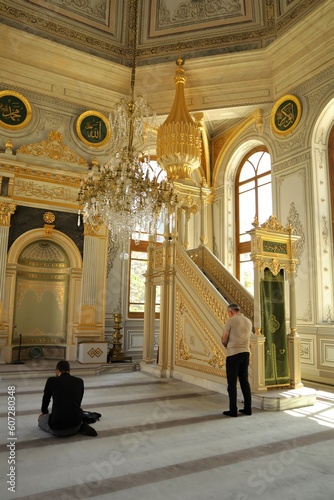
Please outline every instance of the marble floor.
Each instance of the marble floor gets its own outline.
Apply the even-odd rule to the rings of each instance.
[[[224,394],[174,379],[159,379],[139,371],[102,373],[77,372],[85,381],[84,409],[101,412],[103,418],[94,425],[98,433],[97,437],[78,435],[67,438],[56,438],[38,429],[37,422],[47,370],[27,373],[12,365],[10,374],[3,375],[0,368],[1,430],[1,500],[71,500],[91,498],[102,500],[259,500],[330,500],[334,498],[334,387],[316,386],[317,396],[316,405],[285,411],[263,411],[255,408],[252,416],[239,415],[237,419],[222,416],[222,411],[228,408],[228,397]],[[12,417],[8,420],[8,401],[12,411],[15,403],[15,428]]]

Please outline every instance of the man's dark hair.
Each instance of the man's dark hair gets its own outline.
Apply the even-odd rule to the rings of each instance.
[[[62,373],[63,372],[69,372],[70,370],[70,365],[68,361],[64,360],[60,360],[57,364],[56,369],[57,370]]]
[[[227,308],[227,309],[232,310],[238,312],[240,309],[238,305],[233,303],[231,304],[229,304]]]

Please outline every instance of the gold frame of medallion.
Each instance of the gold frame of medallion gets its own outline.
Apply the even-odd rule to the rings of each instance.
[[[98,111],[88,110],[79,116],[76,121],[76,133],[79,138],[85,145],[90,147],[97,148],[104,146],[110,139],[112,134],[110,124],[108,120],[104,114]],[[81,125],[84,119],[90,116],[99,117],[103,122],[105,126],[107,131],[106,136],[103,140],[97,143],[89,142],[83,135],[81,129]]]
[[[0,126],[7,129],[12,130],[18,130],[23,128],[27,126],[31,119],[32,115],[32,109],[31,105],[27,99],[21,94],[18,92],[11,90],[2,90],[4,91],[0,91],[0,99],[5,96],[12,96],[17,98],[21,100],[24,105],[25,106],[27,115],[23,122],[15,125],[15,124],[11,125],[6,123],[2,121],[1,116],[0,119]]]
[[[295,95],[288,94],[279,99],[275,104],[272,109],[270,117],[270,122],[272,130],[278,135],[285,137],[287,135],[293,132],[299,123],[302,115],[302,106],[300,101]],[[297,115],[291,126],[288,129],[284,130],[279,129],[276,125],[275,119],[277,112],[282,104],[286,101],[290,101],[289,100],[294,102],[297,108]]]

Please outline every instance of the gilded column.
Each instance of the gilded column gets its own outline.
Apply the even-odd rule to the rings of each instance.
[[[300,346],[300,337],[297,332],[296,306],[295,287],[295,264],[292,262],[290,266],[289,281],[290,314],[290,334],[287,335],[288,345],[288,353],[290,376],[290,388],[300,388],[304,386],[301,380]]]
[[[168,377],[171,375],[173,354],[173,341],[174,337],[173,333],[174,321],[173,323],[174,305],[174,270],[173,272],[175,245],[170,242],[164,245],[165,259],[166,264],[161,292],[160,321],[159,340],[159,360],[158,364],[162,377]]]
[[[93,333],[97,333],[102,334],[102,330],[104,323],[104,296],[106,272],[107,239],[102,229],[102,224],[97,230],[85,223],[84,247],[82,277],[81,304],[81,316],[79,329],[84,330],[88,328]]]
[[[2,310],[4,295],[4,291],[6,271],[7,253],[8,245],[8,241],[10,222],[11,216],[15,211],[17,205],[14,203],[0,202],[0,325],[2,321]]]
[[[262,391],[266,391],[267,389],[265,385],[265,338],[261,333],[261,310],[260,287],[260,263],[256,259],[253,261],[254,265],[254,330],[255,334],[251,336],[251,372],[252,374],[251,381],[252,392]]]
[[[154,286],[152,278],[153,266],[153,256],[154,244],[153,239],[150,235],[150,242],[148,248],[148,258],[145,288],[145,303],[146,305],[144,315],[144,327],[143,350],[143,362],[149,364],[153,363],[155,361],[154,356],[154,340],[155,318],[156,287]]]

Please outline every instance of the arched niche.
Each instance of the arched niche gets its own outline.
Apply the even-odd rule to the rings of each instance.
[[[44,229],[36,229],[27,232],[20,236],[13,244],[8,253],[6,273],[5,302],[7,306],[8,336],[8,349],[7,356],[14,360],[18,344],[22,340],[22,351],[27,358],[32,347],[38,347],[50,357],[61,358],[68,358],[67,353],[75,343],[73,332],[74,328],[79,322],[82,268],[82,260],[79,250],[72,240],[63,233],[54,230],[50,237],[46,237]]]

